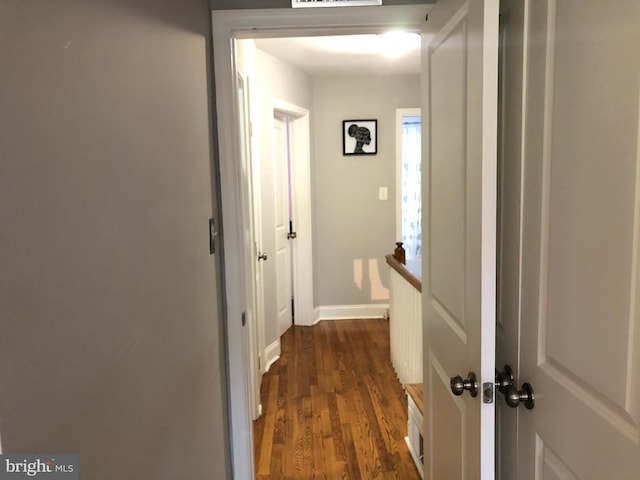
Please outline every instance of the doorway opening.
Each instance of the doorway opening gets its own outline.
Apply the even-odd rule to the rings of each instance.
[[[282,9],[213,12],[213,30],[215,49],[216,102],[218,119],[218,134],[220,158],[221,201],[225,223],[225,263],[229,265],[240,264],[243,257],[256,255],[253,247],[249,253],[242,248],[242,199],[238,198],[239,186],[247,180],[236,162],[239,139],[236,125],[227,119],[237,119],[234,92],[230,85],[237,66],[232,60],[237,52],[237,40],[262,37],[330,34],[350,34],[379,32],[393,27],[418,31],[431,5],[415,5],[411,6],[387,6],[372,8],[325,9],[321,12],[294,11]],[[244,339],[249,333],[238,320],[242,317],[247,299],[243,292],[247,281],[242,272],[227,268],[225,272],[225,291],[229,373],[230,415],[234,472],[238,478],[253,478],[253,460],[251,423],[248,406],[247,385],[250,384],[247,365],[250,357]],[[297,324],[303,313],[303,303],[294,300]],[[296,226],[298,251],[294,258],[299,258],[302,226]],[[309,118],[308,111],[295,118],[306,121],[308,135]],[[313,283],[310,282],[309,298],[313,298]],[[300,295],[300,288],[294,288],[294,296]],[[309,310],[314,311],[312,299]],[[307,251],[311,257],[311,248]]]
[[[356,240],[358,255],[365,267],[360,270],[356,286],[372,299],[388,300],[388,294],[381,280],[375,284],[372,278],[384,278],[385,271],[379,271],[378,264],[372,264],[372,256],[384,257],[394,244],[394,157],[396,141],[392,127],[397,107],[405,105],[419,106],[419,55],[414,53],[413,71],[406,72],[399,68],[386,68],[385,76],[396,80],[382,82],[380,74],[359,72],[354,82],[345,77],[354,76],[352,69],[329,74],[304,72],[306,81],[300,81],[299,66],[279,59],[292,49],[281,45],[287,42],[297,42],[300,38],[276,38],[278,39],[241,40],[243,55],[254,48],[255,61],[259,68],[252,80],[254,91],[258,92],[257,104],[264,103],[267,97],[290,101],[302,96],[301,107],[309,106],[316,123],[314,142],[314,160],[322,165],[314,165],[315,189],[328,191],[330,198],[322,191],[311,199],[315,202],[335,202],[338,209],[353,212],[352,222],[362,221],[354,213],[372,204],[376,208],[375,217],[362,223],[368,231],[384,222],[384,231],[389,229],[386,242],[375,244],[373,254],[366,251],[367,245]],[[293,180],[297,161],[295,119],[281,108],[272,108],[267,124],[266,114],[255,113],[254,136],[262,142],[271,142],[271,148],[258,147],[262,184],[262,238],[274,236],[273,262],[263,262],[264,271],[272,270],[275,281],[269,281],[270,273],[265,273],[265,287],[276,294],[264,293],[265,300],[275,297],[277,308],[266,307],[265,311],[275,311],[277,316],[277,336],[272,342],[284,342],[282,337],[293,322],[299,324],[298,314],[293,320],[293,308],[297,310],[294,261],[297,238],[290,238],[292,234],[303,236],[307,231],[299,229],[295,212],[296,202],[294,196],[297,184]],[[340,126],[345,118],[357,118],[352,114],[364,108],[368,108],[384,130],[379,137],[381,150],[376,157],[345,157],[340,142],[342,138],[327,140],[326,130],[332,125]],[[420,124],[414,116],[407,116],[404,130],[412,129],[412,137],[405,130],[407,157],[418,163],[408,174],[419,181]],[[343,237],[336,219],[340,212],[333,210],[333,218],[324,218],[324,226],[334,239]],[[411,77],[412,95],[388,90],[406,83],[396,81],[401,76]],[[353,90],[366,85],[370,96],[364,103],[358,98],[344,98],[362,96]],[[359,209],[354,205],[372,186],[373,194]],[[350,41],[362,42],[362,36],[339,36],[342,46]],[[391,187],[391,195],[378,199],[380,185]],[[278,373],[278,365],[265,379],[264,389]],[[312,40],[334,44],[336,37],[329,36]],[[268,419],[271,408],[264,393],[262,400]],[[340,176],[349,178],[350,185],[345,189],[340,187]],[[268,352],[281,352],[282,348],[270,348],[272,341],[267,339]],[[384,176],[373,182],[368,178],[377,175],[380,169]],[[263,243],[259,250],[268,252],[272,249]],[[256,439],[268,434],[258,428]],[[267,366],[278,357],[267,355]],[[323,175],[330,181],[323,185],[318,178]],[[335,112],[327,113],[328,108],[320,104],[330,104]],[[272,222],[269,203],[275,205]],[[319,205],[321,220],[326,204]],[[416,209],[413,218],[420,218],[420,210]],[[288,85],[287,90],[278,87],[282,84]],[[420,181],[413,188],[419,192]],[[265,138],[268,131],[272,133],[270,138]],[[276,42],[280,48],[271,47]],[[271,151],[272,159],[266,156]]]
[[[278,332],[280,337],[290,327],[294,324],[295,286],[295,269],[294,247],[297,234],[293,228],[294,215],[293,209],[294,205],[292,167],[292,137],[291,120],[287,113],[275,110],[273,121],[273,166],[275,208],[276,266],[275,280],[277,295]]]
[[[286,114],[280,114],[276,113],[277,118],[279,114],[281,120],[284,121],[286,132],[286,171],[287,183],[286,187],[287,197],[288,228],[287,239],[290,243],[297,238],[297,233],[294,229],[294,208],[292,168],[291,147],[291,134],[290,117]],[[295,288],[294,290],[295,281],[291,280],[289,288],[290,307],[291,317],[291,326],[295,325]],[[291,246],[289,253],[289,270],[291,279],[295,279],[294,262],[294,250]]]

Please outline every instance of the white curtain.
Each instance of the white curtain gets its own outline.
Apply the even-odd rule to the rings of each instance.
[[[402,236],[407,259],[421,258],[421,123],[419,117],[404,117],[402,129]]]

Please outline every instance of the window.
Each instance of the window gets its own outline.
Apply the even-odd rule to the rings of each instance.
[[[404,244],[407,259],[421,259],[421,122],[420,109],[399,109],[397,114],[398,128],[398,177],[397,184],[398,190],[397,223],[397,235]]]

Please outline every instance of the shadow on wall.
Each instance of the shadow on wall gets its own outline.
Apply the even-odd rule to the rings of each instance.
[[[354,259],[353,264],[353,277],[356,288],[361,291],[363,290],[363,283],[365,280],[365,276],[368,283],[364,287],[369,289],[370,295],[370,300],[374,301],[389,300],[389,289],[384,286],[381,279],[379,269],[379,263],[378,259],[368,259],[366,266],[368,267],[366,272],[365,269],[365,263],[363,259]]]
[[[170,25],[179,29],[192,32],[199,35],[210,31],[211,25],[211,2],[207,0],[191,0],[189,3],[189,8],[176,8],[175,2],[159,2],[155,0],[100,0],[99,2],[90,2],[95,5],[102,4],[106,8],[110,8],[110,6],[121,8],[127,17],[134,16],[138,16],[144,19],[147,23],[153,18],[165,25]],[[194,8],[197,8],[204,13],[201,15],[194,15]],[[81,0],[77,3],[86,3]]]

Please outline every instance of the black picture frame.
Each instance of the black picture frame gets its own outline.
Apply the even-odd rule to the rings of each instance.
[[[358,119],[356,120],[343,120],[342,132],[343,136],[343,145],[342,150],[344,156],[359,155],[377,155],[377,119]]]

